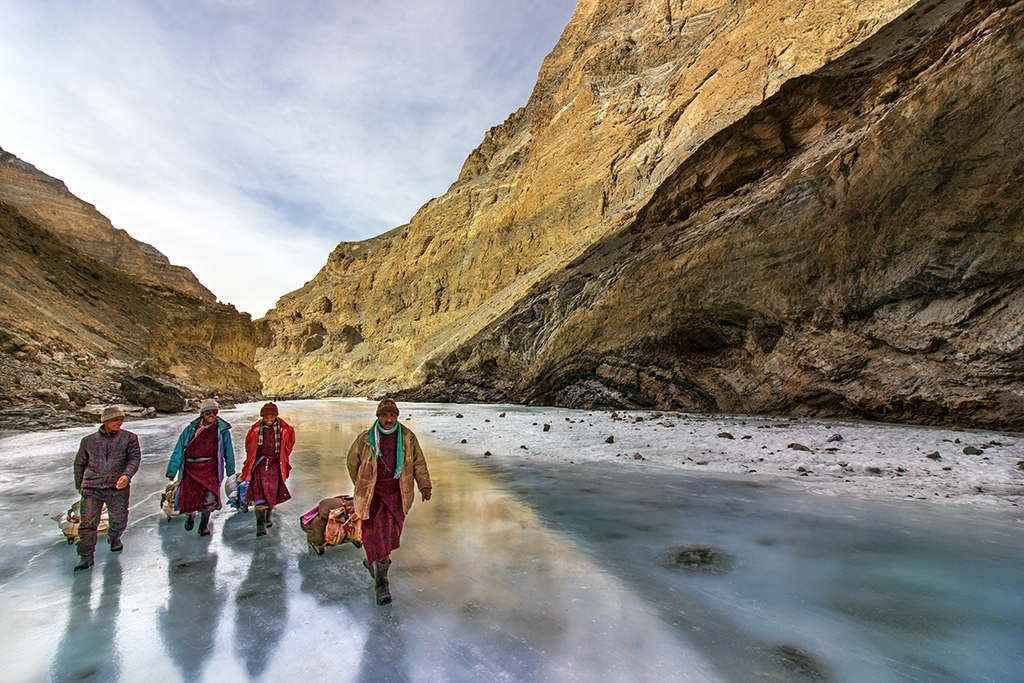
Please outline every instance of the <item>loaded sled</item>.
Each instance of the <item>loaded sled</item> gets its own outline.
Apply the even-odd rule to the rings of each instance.
[[[79,537],[79,528],[81,521],[80,511],[81,503],[81,498],[73,503],[71,507],[56,520],[69,545],[77,542]],[[107,532],[109,523],[107,507],[105,502],[102,507],[101,515],[97,530],[98,534]]]
[[[300,526],[305,531],[310,548],[318,555],[323,555],[326,548],[350,542],[357,548],[361,548],[361,522],[354,510],[354,500],[352,495],[340,495],[332,498],[325,499],[301,517]]]

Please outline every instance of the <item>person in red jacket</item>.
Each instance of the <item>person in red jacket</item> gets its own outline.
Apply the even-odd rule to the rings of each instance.
[[[240,480],[249,484],[245,499],[255,505],[257,536],[266,535],[266,529],[273,526],[272,513],[275,506],[292,498],[285,482],[291,470],[289,458],[295,443],[295,430],[279,417],[278,407],[270,401],[261,408],[261,419],[250,428],[245,439],[246,457]]]

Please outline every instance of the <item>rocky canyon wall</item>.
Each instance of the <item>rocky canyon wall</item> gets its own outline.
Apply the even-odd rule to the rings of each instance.
[[[644,406],[704,411],[848,416],[1021,428],[1024,424],[1024,274],[1019,189],[1024,158],[1018,137],[1022,84],[1022,8],[1015,2],[953,0],[915,3],[761,2],[710,4],[595,0],[583,2],[544,66],[529,104],[487,135],[447,194],[427,204],[409,224],[368,242],[339,245],[315,280],[282,299],[265,320],[257,359],[268,393],[311,396],[393,392],[419,399],[494,400],[582,406]]]
[[[186,400],[215,394],[227,400],[249,399],[261,395],[261,382],[253,366],[258,332],[249,315],[217,302],[187,269],[167,266],[164,255],[116,230],[95,209],[69,194],[56,200],[33,182],[0,162],[0,196],[21,195],[17,206],[0,199],[0,426],[33,428],[63,424],[90,418],[75,411],[89,404],[119,402],[170,411],[185,408]],[[142,265],[142,273],[116,267],[106,259],[83,253],[84,248],[109,256],[134,251],[134,257],[114,261],[126,266]],[[50,229],[62,225],[65,208],[70,226],[66,231]],[[160,257],[152,259],[146,264],[150,251]],[[46,213],[45,226],[36,218]],[[167,273],[170,283],[158,280]]]

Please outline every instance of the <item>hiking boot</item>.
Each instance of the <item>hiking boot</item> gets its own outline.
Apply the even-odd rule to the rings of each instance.
[[[73,571],[76,572],[89,569],[94,565],[94,560],[92,556],[82,556],[79,563],[74,567]]]
[[[266,528],[269,528],[273,527],[272,516],[273,508],[269,506],[266,510]]]
[[[200,536],[207,536],[211,535],[210,521],[210,512],[207,511],[202,513],[198,532]]]
[[[256,535],[258,537],[266,535],[267,521],[268,512],[267,508],[262,507],[258,507],[255,509],[256,523],[257,528]]]
[[[372,578],[376,578],[373,567],[365,557],[362,561],[363,566],[367,569],[369,573]]]
[[[110,542],[110,552],[119,552],[123,550],[124,546],[120,539],[116,539]]]
[[[195,523],[195,513],[190,513],[186,515],[186,520],[183,528],[187,531],[191,531],[194,527]]]
[[[377,605],[385,605],[392,602],[392,598],[389,587],[389,583],[387,575],[391,562],[385,563],[377,562],[373,564],[375,584],[376,599]]]

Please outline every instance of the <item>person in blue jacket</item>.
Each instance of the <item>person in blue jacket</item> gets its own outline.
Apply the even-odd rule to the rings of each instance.
[[[201,512],[199,535],[210,536],[210,516],[213,511],[221,508],[220,488],[224,478],[235,473],[234,455],[230,432],[231,425],[218,416],[218,405],[214,399],[208,399],[200,406],[200,417],[188,424],[180,435],[167,467],[166,476],[173,481],[176,476],[180,477],[175,500],[175,509],[186,515],[185,531],[190,531],[195,526],[195,512]]]

